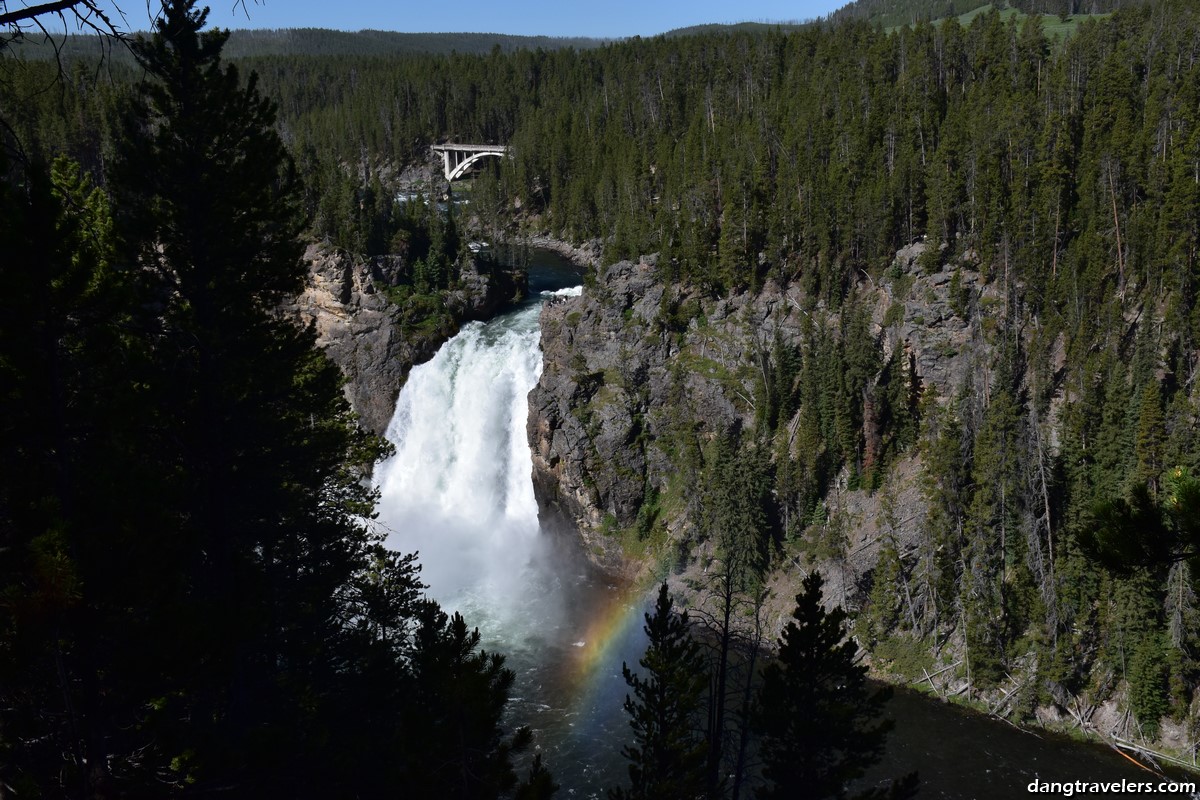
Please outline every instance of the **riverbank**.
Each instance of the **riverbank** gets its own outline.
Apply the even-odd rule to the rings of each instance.
[[[582,267],[596,269],[600,266],[603,249],[603,245],[600,239],[593,239],[580,244],[576,244],[544,235],[535,236],[514,240],[530,247],[541,248],[555,252]]]
[[[1052,731],[1019,727],[956,703],[941,701],[920,692],[898,687],[887,707],[887,715],[896,721],[882,761],[868,772],[867,783],[881,781],[902,771],[917,769],[922,780],[920,798],[973,798],[977,800],[1008,800],[1028,794],[1027,787],[1033,781],[1104,783],[1158,783],[1165,780],[1200,782],[1200,777],[1177,769],[1165,769],[1165,777],[1147,770],[1097,740],[1083,741]],[[1119,791],[1106,791],[1088,796],[1113,797],[1125,796]],[[1186,798],[1187,792],[1154,796]]]

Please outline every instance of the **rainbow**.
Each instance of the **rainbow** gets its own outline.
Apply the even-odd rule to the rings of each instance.
[[[582,685],[592,682],[597,678],[598,671],[614,662],[614,652],[627,640],[632,626],[643,623],[639,592],[630,585],[611,591],[608,601],[596,609],[575,645],[578,651],[571,665],[573,674]]]
[[[619,760],[619,747],[628,737],[628,719],[623,710],[624,699],[632,692],[623,679],[621,665],[624,660],[635,671],[645,643],[641,633],[643,623],[644,595],[633,586],[625,585],[591,596],[586,621],[566,643],[564,658],[559,669],[560,688],[566,705],[559,735],[575,752],[586,753],[581,759],[602,770],[612,768]],[[605,749],[610,751],[607,756],[598,754]]]

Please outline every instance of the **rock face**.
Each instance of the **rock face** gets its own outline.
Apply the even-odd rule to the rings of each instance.
[[[760,371],[776,341],[796,346],[806,326],[816,319],[835,327],[839,315],[805,300],[799,287],[769,283],[756,293],[745,292],[715,300],[656,281],[653,256],[639,263],[623,262],[610,266],[584,294],[544,308],[541,318],[544,370],[530,397],[529,437],[533,454],[533,479],[543,519],[578,529],[593,560],[605,568],[631,572],[640,566],[623,559],[623,547],[611,533],[638,525],[644,503],[666,490],[676,468],[672,432],[684,428],[706,438],[754,425]],[[986,298],[990,291],[975,272],[960,266],[930,275],[922,273],[916,261],[925,246],[918,244],[899,252],[888,277],[877,284],[866,280],[857,288],[871,310],[873,331],[886,359],[898,348],[904,348],[920,385],[936,387],[941,398],[949,398],[973,375],[972,364],[984,346],[978,322],[965,320],[961,297]],[[672,538],[687,538],[685,516],[679,508],[663,511]]]
[[[405,267],[398,257],[381,257],[369,261],[357,260],[340,251],[320,245],[310,245],[305,255],[310,277],[304,290],[283,312],[293,315],[302,324],[314,324],[320,345],[347,377],[345,392],[363,427],[381,435],[390,421],[399,392],[412,366],[431,358],[439,347],[466,321],[489,318],[525,292],[525,275],[474,262],[461,274],[460,287],[444,294],[443,301],[445,313],[440,324],[417,324],[407,319],[403,309],[389,300],[382,289],[395,284]]]
[[[654,336],[649,325],[656,315],[663,289],[654,283],[650,265],[624,262],[609,268],[603,284],[620,292],[592,292],[545,306],[541,315],[543,374],[529,397],[530,414],[528,428],[532,451],[534,483],[541,519],[578,527],[594,560],[609,570],[620,567],[620,549],[603,531],[610,517],[615,524],[629,524],[643,502],[647,455],[639,440],[654,388],[664,384],[667,358],[664,339]]]

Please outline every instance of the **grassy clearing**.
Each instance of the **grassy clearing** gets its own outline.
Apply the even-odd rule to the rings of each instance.
[[[1059,15],[1040,15],[1043,30],[1048,39],[1063,40],[1073,35],[1085,20],[1099,20],[1110,16],[1110,14],[1075,14],[1064,20]],[[989,3],[978,7],[957,16],[959,24],[968,28],[975,18],[998,8],[1000,16],[1005,23],[1015,20],[1020,25],[1029,15],[1010,7],[1004,6],[999,8],[994,4]],[[904,26],[894,26],[887,29],[887,33],[892,33]],[[933,22],[935,26],[941,25],[946,19],[940,19]]]

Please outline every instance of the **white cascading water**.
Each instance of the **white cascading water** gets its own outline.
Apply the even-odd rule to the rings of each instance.
[[[539,304],[485,323],[470,323],[440,349],[432,360],[413,369],[400,395],[386,436],[397,448],[393,456],[376,467],[375,480],[380,489],[379,519],[388,531],[388,547],[403,552],[419,551],[423,578],[432,596],[453,610],[478,604],[500,614],[518,597],[539,551],[537,508],[531,480],[532,464],[526,433],[527,396],[542,372],[537,323]]]
[[[608,694],[594,694],[581,684],[581,662],[587,655],[589,621],[616,593],[578,557],[550,544],[540,532],[532,483],[532,461],[527,438],[528,395],[541,373],[538,322],[540,303],[483,323],[469,323],[428,362],[411,370],[386,434],[396,453],[376,466],[375,481],[381,492],[378,521],[388,533],[387,547],[405,553],[417,551],[427,592],[448,611],[461,611],[470,627],[479,627],[485,648],[503,653],[518,677],[508,709],[513,724],[530,725],[559,782],[579,798],[600,798],[619,770],[620,750],[627,724],[620,706],[626,687],[620,675],[621,654],[603,671]],[[579,288],[541,293],[545,296],[579,294]],[[637,644],[624,657],[633,662],[641,654]]]

